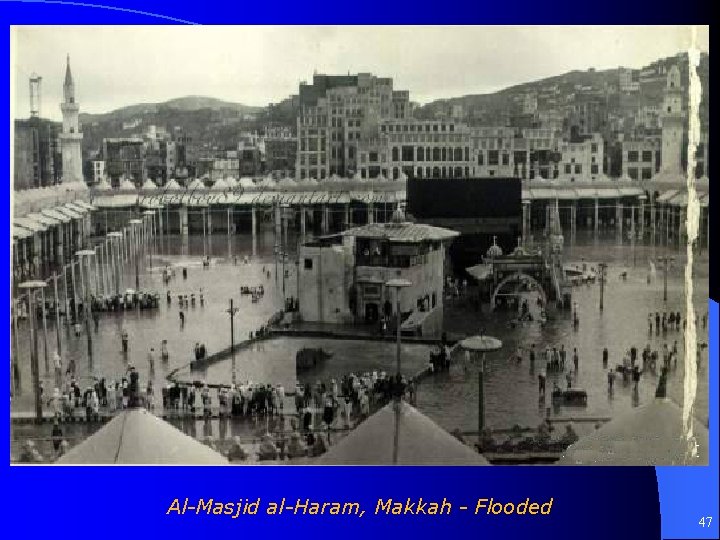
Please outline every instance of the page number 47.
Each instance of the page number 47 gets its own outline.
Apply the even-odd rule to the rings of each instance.
[[[701,517],[698,524],[702,527],[708,527],[708,529],[711,525],[712,520],[712,516],[704,516],[706,517]]]

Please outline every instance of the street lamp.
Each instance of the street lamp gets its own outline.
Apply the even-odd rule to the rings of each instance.
[[[110,255],[111,267],[114,271],[115,291],[116,296],[119,296],[120,292],[119,257],[120,259],[119,249],[120,251],[119,242],[123,235],[119,232],[115,231],[107,234],[107,237],[111,240],[110,247]],[[115,248],[113,251],[113,244]],[[117,260],[115,259],[117,254]]]
[[[238,312],[239,308],[233,306],[233,301],[232,297],[229,301],[230,307],[225,311],[229,314],[230,320],[231,347],[232,385],[236,384],[236,364],[234,346],[234,315]]]
[[[401,326],[400,303],[400,290],[413,284],[408,279],[397,278],[387,281],[385,285],[396,290],[396,334],[397,338],[396,353],[396,383],[398,387],[394,393],[394,404],[395,420],[394,433],[393,456],[393,464],[397,464],[398,460],[399,444],[399,432],[400,412],[401,394],[399,390],[401,379]]]
[[[409,280],[400,278],[392,279],[385,283],[385,286],[396,290],[396,320],[397,318],[396,327],[396,343],[397,347],[396,351],[396,370],[398,375],[400,374],[401,362],[400,363],[401,349],[401,333],[400,329],[401,325],[400,298],[400,289],[411,286],[413,284]]]
[[[86,286],[85,291],[84,305],[87,340],[88,355],[89,365],[92,366],[93,355],[92,350],[92,335],[90,325],[91,312],[90,307],[89,288]],[[86,260],[85,269],[86,267],[87,282],[90,283],[90,257],[92,257],[96,254],[94,250],[83,250],[76,252],[80,263],[80,271],[82,274],[83,268],[83,260]]]
[[[138,262],[139,254],[139,239],[138,232],[139,226],[143,225],[143,220],[137,219],[133,219],[128,222],[133,226],[131,230],[133,235],[135,267],[135,287],[136,291],[139,291],[139,260]]]
[[[667,286],[668,266],[669,262],[674,262],[675,258],[671,256],[665,256],[661,257],[658,257],[658,262],[664,263],[664,279],[663,298],[663,302],[667,302],[668,297],[667,296]]]
[[[600,311],[603,311],[604,305],[603,303],[604,299],[604,285],[606,273],[607,263],[599,263],[598,266],[599,270],[600,288],[600,300],[599,307]]]
[[[35,397],[35,407],[36,417],[38,420],[42,419],[42,399],[40,387],[37,335],[35,327],[36,310],[34,305],[35,301],[35,291],[38,289],[43,290],[47,285],[44,281],[34,280],[21,283],[18,288],[28,290],[29,319],[30,323],[31,345],[31,367]]]

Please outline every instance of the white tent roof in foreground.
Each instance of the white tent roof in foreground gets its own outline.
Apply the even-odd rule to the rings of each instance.
[[[586,437],[571,445],[557,464],[562,465],[625,465],[636,466],[691,465],[707,465],[709,456],[709,442],[708,431],[698,420],[693,420],[693,434],[696,440],[697,456],[686,459],[692,444],[685,440],[682,422],[682,409],[669,399],[657,399],[647,405],[630,411],[617,417]]]
[[[458,440],[416,409],[403,401],[400,405],[400,409],[397,465],[488,465],[487,461],[478,453]],[[395,422],[395,403],[390,403],[366,420],[319,459],[316,463],[326,465],[393,465]]]
[[[56,461],[60,464],[134,464],[163,465],[211,465],[228,464],[227,459],[207,446],[195,440],[146,410],[138,408],[127,410],[119,414],[97,432]]]

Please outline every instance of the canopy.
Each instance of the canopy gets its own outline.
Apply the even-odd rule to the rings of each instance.
[[[14,223],[29,230],[33,232],[42,232],[47,230],[47,227],[43,224],[35,220],[28,217],[21,218],[17,217],[14,219]]]
[[[467,273],[477,280],[482,281],[487,279],[492,276],[492,265],[488,264],[479,264],[471,267],[466,268]]]
[[[51,226],[60,224],[60,220],[54,218],[46,215],[34,213],[25,216],[36,221],[46,226]]]
[[[709,443],[708,430],[693,418],[693,430],[697,445],[697,456],[686,461],[686,454],[690,445],[684,438],[681,408],[668,399],[657,399],[647,405],[630,411],[617,417],[588,436],[583,438],[568,448],[563,456],[557,463],[568,465],[622,465],[645,466],[684,465],[707,465],[709,456]]]
[[[20,226],[13,225],[12,230],[12,234],[14,238],[21,240],[29,238],[33,236],[33,232]]]
[[[397,465],[488,465],[487,461],[478,453],[445,431],[427,417],[402,400],[399,404],[391,403],[386,406],[366,420],[319,459],[317,463],[327,465],[393,465],[394,461],[395,405],[399,406],[398,444]]]
[[[158,417],[143,409],[128,409],[119,414],[97,432],[58,459],[57,464],[137,464],[160,465],[211,465],[228,464],[227,459],[207,446],[186,435]]]
[[[74,200],[74,204],[85,208],[88,210],[93,211],[97,210],[97,208],[91,204],[85,201],[79,200],[75,201]]]
[[[57,220],[64,223],[67,223],[71,221],[70,217],[54,209],[50,208],[51,209],[42,209],[41,214],[48,216]]]

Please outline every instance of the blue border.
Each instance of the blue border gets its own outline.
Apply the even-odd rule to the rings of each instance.
[[[306,527],[302,533],[367,537],[387,534],[387,524],[403,525],[401,536],[423,537],[480,532],[488,537],[549,538],[656,538],[660,537],[658,509],[662,515],[662,538],[717,538],[718,436],[717,350],[718,304],[710,301],[711,360],[710,410],[712,455],[711,467],[693,468],[649,468],[602,469],[553,468],[416,469],[290,468],[178,469],[146,468],[39,469],[9,468],[9,446],[2,460],[3,478],[1,515],[6,523],[17,523],[33,537],[99,534],[106,538],[161,534],[178,537],[223,534],[292,534],[297,524]],[[527,0],[515,1],[510,10],[503,4],[484,6],[474,2],[405,3],[376,1],[344,5],[334,2],[308,2],[291,6],[244,3],[229,7],[218,0],[209,0],[202,3],[116,0],[104,9],[88,3],[0,0],[0,12],[7,24],[160,24],[183,21],[203,23],[350,24],[497,24],[698,23],[698,15],[707,20],[709,4],[684,1],[682,11],[669,2],[648,5],[611,0],[598,9],[585,10],[575,2],[564,0],[549,8]],[[444,521],[374,518],[357,527],[351,522],[304,518],[282,521],[259,520],[232,526],[204,519],[168,520],[163,513],[172,496],[259,497],[315,497],[371,500],[378,497],[476,497],[490,494],[499,497],[553,497],[564,505],[547,521],[510,519],[502,522],[481,521],[467,517]],[[712,529],[701,529],[697,523],[701,515],[714,515]],[[9,132],[2,130],[0,142],[10,148]],[[0,414],[9,419],[8,402],[3,402]],[[3,42],[4,58],[9,58],[9,39]],[[9,424],[3,423],[3,433],[9,441]],[[8,313],[3,311],[3,321],[9,329]],[[7,369],[1,375],[7,384]],[[7,78],[4,91],[11,87]]]
[[[710,461],[709,466],[693,468],[656,467],[662,522],[662,530],[663,538],[690,538],[713,539],[719,537],[718,518],[718,480],[719,476],[718,463],[718,320],[719,307],[717,302],[709,300],[709,321],[710,335],[708,361],[710,381],[709,393]],[[704,529],[698,525],[701,516],[713,516],[711,527]]]

